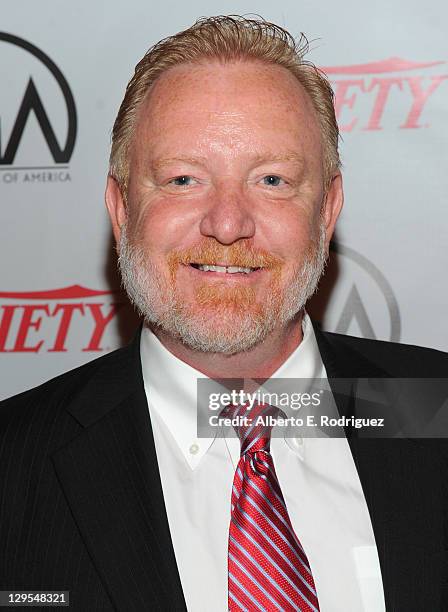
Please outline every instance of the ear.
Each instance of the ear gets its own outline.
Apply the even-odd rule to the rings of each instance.
[[[326,238],[325,246],[326,246],[327,255],[329,251],[329,245],[335,229],[336,222],[342,209],[344,198],[342,179],[341,173],[339,173],[334,176],[327,191],[324,201],[322,212],[322,216],[325,224]]]
[[[126,222],[127,216],[127,211],[125,202],[120,188],[117,182],[113,177],[108,175],[105,194],[105,202],[111,222],[114,236],[117,244],[119,243],[122,225]]]

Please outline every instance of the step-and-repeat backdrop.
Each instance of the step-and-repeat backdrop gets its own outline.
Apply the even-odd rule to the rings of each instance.
[[[310,310],[327,330],[448,350],[446,271],[447,267],[448,185],[448,64],[446,39],[447,5],[442,0],[359,3],[352,0],[341,3],[288,0],[234,2],[211,0],[184,3],[179,0],[81,3],[47,0],[34,3],[18,0],[2,10],[0,41],[0,378],[0,398],[16,393],[114,349],[129,339],[137,322],[119,287],[112,239],[103,202],[111,128],[126,84],[138,59],[157,40],[185,28],[202,15],[256,13],[289,29],[295,36],[303,31],[311,41],[310,59],[326,71],[336,92],[336,109],[342,133],[341,151],[344,167],[346,203],[337,231],[328,272]]]

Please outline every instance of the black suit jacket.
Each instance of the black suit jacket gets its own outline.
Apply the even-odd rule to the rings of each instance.
[[[70,610],[82,612],[107,611],[186,610],[168,525],[141,370],[138,335],[131,344],[0,404],[0,590],[70,590]],[[388,612],[448,610],[448,445],[444,439],[362,439],[347,433],[369,509],[377,544]],[[448,377],[448,355],[432,350],[323,333],[315,329],[319,347],[341,415],[352,413],[353,379],[357,377]]]

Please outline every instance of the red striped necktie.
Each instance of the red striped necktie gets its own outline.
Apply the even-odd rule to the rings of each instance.
[[[276,417],[280,411],[275,407],[260,404],[247,411],[245,406],[230,406],[227,410],[227,416],[237,417],[248,416],[247,420],[233,426],[241,442],[241,455],[233,481],[231,521],[229,531],[228,570],[228,604],[230,612],[281,611],[319,611],[319,605],[309,562],[301,544],[294,532],[276,474],[270,450],[270,442],[272,425],[267,422],[270,417]]]

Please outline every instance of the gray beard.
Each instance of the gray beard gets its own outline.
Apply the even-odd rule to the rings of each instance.
[[[197,314],[185,308],[174,287],[170,286],[141,247],[130,245],[124,224],[120,237],[118,264],[124,289],[135,308],[149,326],[155,326],[192,349],[197,351],[226,354],[230,355],[248,350],[261,342],[277,327],[285,326],[302,310],[309,299],[314,293],[325,268],[326,259],[325,240],[325,228],[322,223],[319,230],[319,238],[312,255],[307,258],[301,268],[296,270],[293,279],[284,290],[281,304],[275,303],[272,293],[263,299],[263,307],[261,315],[256,316],[244,309],[235,313],[221,312],[215,322],[216,313],[207,319],[202,313]]]

